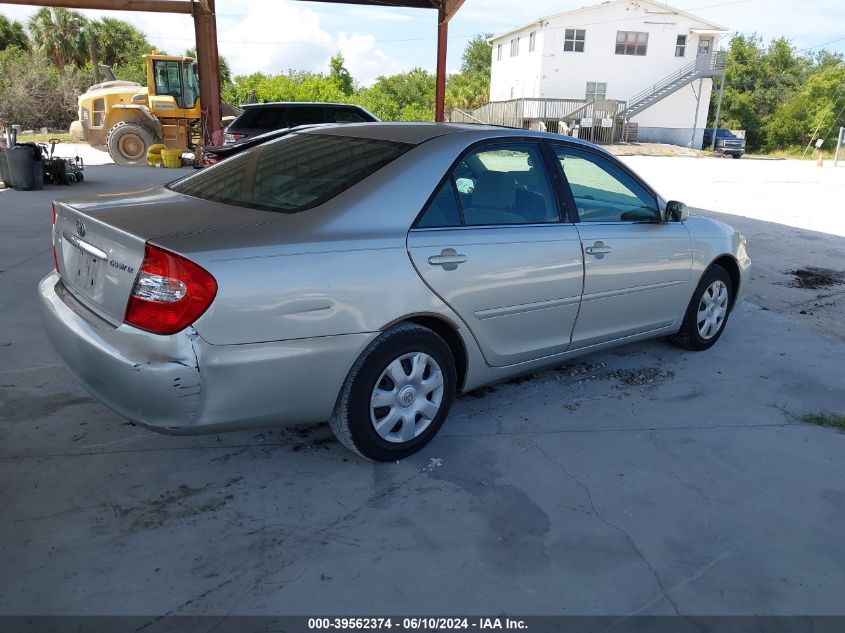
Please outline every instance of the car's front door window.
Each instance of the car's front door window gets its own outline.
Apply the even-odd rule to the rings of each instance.
[[[623,170],[609,161],[585,152],[581,152],[557,145],[554,150],[569,184],[581,222],[656,222],[660,220],[660,215],[655,197]]]

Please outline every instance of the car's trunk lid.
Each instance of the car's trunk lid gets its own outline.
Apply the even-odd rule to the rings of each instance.
[[[90,309],[111,323],[123,323],[127,303],[143,260],[146,242],[171,236],[230,229],[281,220],[283,215],[252,209],[230,206],[190,197],[161,187],[145,191],[74,202],[57,202],[55,233],[56,255],[61,278],[68,290]]]

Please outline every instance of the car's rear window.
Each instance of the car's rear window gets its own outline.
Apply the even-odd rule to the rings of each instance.
[[[299,212],[323,203],[375,172],[411,148],[410,144],[384,140],[326,135],[293,134],[256,147],[170,185],[173,190],[188,195],[216,202],[286,213]]]

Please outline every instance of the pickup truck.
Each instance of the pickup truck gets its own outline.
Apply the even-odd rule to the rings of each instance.
[[[716,136],[715,151],[729,155],[736,159],[740,158],[745,152],[746,143],[745,138],[739,136],[730,130],[719,128],[716,131]],[[703,142],[703,149],[707,150],[711,147],[713,136],[713,128],[704,129]]]

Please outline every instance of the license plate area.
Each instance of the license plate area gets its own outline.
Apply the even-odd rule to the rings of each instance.
[[[65,280],[73,289],[97,303],[102,303],[107,261],[107,254],[94,246],[66,232],[63,235],[63,253]]]

